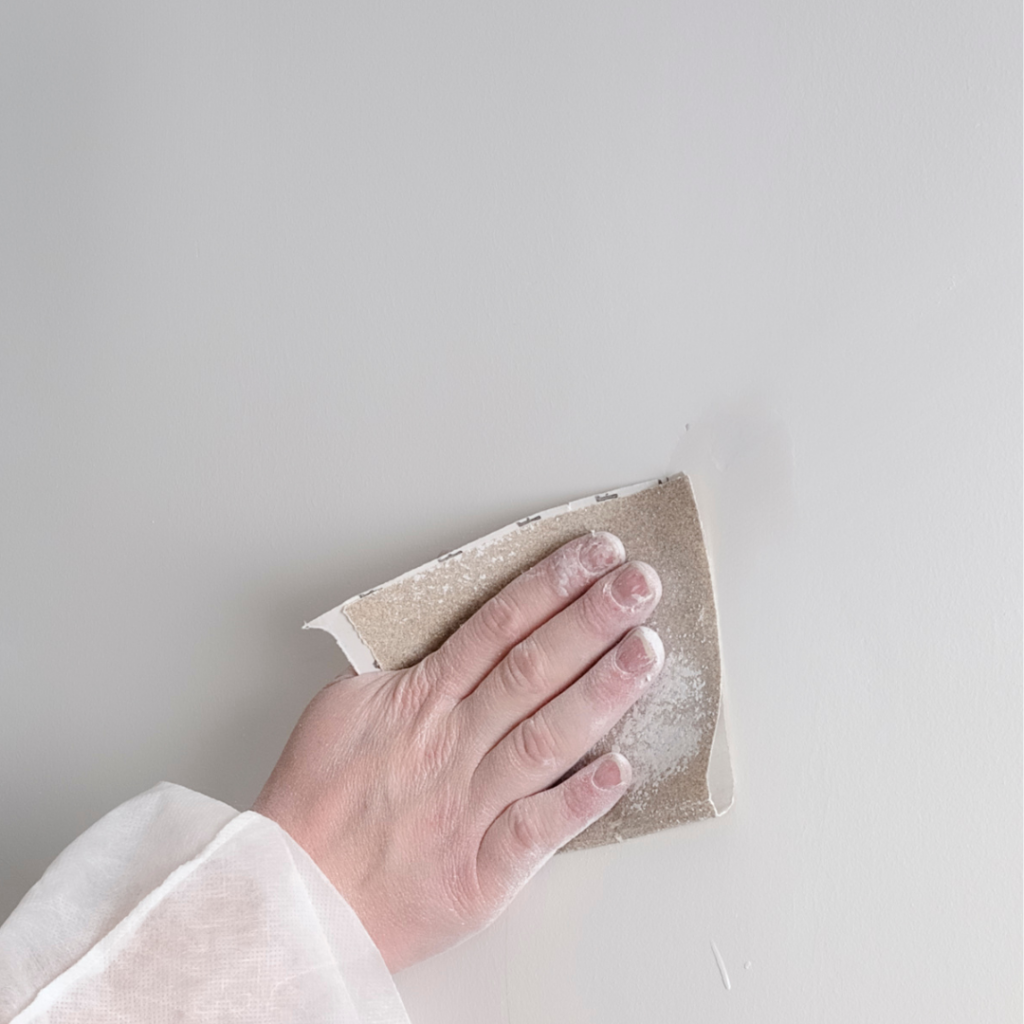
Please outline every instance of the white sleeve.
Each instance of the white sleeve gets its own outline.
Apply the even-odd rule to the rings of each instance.
[[[4,1024],[104,1024],[136,1020],[148,1024],[222,1022],[256,1024],[409,1024],[401,1001],[381,955],[353,911],[300,846],[275,823],[252,811],[240,813],[221,802],[164,782],[111,811],[64,850],[0,928],[0,1021]]]

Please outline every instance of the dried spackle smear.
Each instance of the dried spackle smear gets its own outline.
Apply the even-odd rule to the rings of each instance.
[[[622,751],[633,767],[635,781],[618,804],[563,849],[577,849],[614,842],[724,813],[732,803],[732,779],[721,708],[721,667],[717,621],[710,568],[692,490],[686,475],[679,475],[596,495],[522,519],[348,601],[307,624],[331,632],[357,671],[408,667],[436,648],[475,610],[519,574],[570,539],[595,530],[609,530],[622,540],[629,558],[648,562],[660,573],[664,595],[649,624],[659,632],[667,652],[664,669],[651,688],[581,763],[610,750]]]

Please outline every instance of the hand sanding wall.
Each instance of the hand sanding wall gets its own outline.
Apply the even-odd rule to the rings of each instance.
[[[332,639],[299,628],[323,609],[531,512],[625,483],[685,471],[692,479],[712,559],[736,800],[728,816],[555,858],[491,930],[399,978],[414,1024],[673,1022],[1019,1021],[1021,1013],[1020,7],[1001,2],[451,4],[17,3],[0,6],[0,676],[0,914],[6,914],[61,847],[114,804],[166,778],[245,807],[255,796],[301,708],[342,666]]]

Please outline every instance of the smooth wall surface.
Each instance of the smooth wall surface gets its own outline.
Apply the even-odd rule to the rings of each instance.
[[[1019,4],[1006,2],[728,3],[17,3],[0,5],[0,910],[3,917],[66,842],[118,802],[164,778],[246,807],[260,788],[303,705],[343,667],[329,638],[298,627],[339,600],[539,507],[682,468],[692,472],[707,524],[719,597],[737,805],[725,819],[554,860],[493,929],[399,978],[414,1023],[1019,1021],[1021,1013],[1021,77]]]

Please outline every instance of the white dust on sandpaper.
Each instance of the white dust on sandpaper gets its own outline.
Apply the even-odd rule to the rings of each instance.
[[[670,775],[682,772],[698,750],[705,731],[703,720],[707,712],[703,702],[705,681],[680,651],[669,651],[664,667],[650,690],[624,719],[611,748],[622,753],[633,767],[634,795],[642,801],[644,789],[651,789]]]

